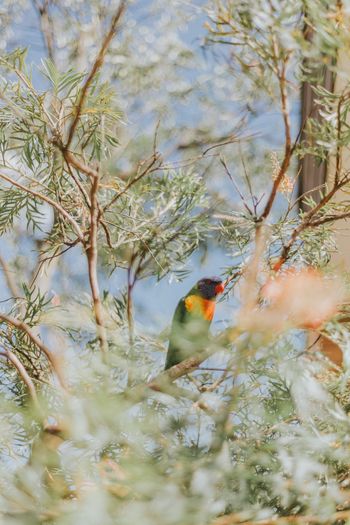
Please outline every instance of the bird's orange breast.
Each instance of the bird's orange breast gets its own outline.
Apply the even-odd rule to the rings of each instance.
[[[185,298],[185,306],[188,311],[197,315],[199,315],[208,321],[212,321],[214,315],[215,309],[215,300],[211,300],[205,299],[199,296],[191,295]]]

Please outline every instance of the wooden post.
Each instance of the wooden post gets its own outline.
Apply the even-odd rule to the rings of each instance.
[[[320,200],[320,188],[325,183],[327,174],[327,162],[325,161],[318,163],[312,155],[306,154],[300,162],[300,170],[299,197],[306,193],[314,199],[317,204]],[[303,128],[301,139],[302,143],[310,144],[312,140],[308,133],[306,123],[307,119],[311,117],[320,121],[321,117],[315,99],[316,98],[312,86],[309,82],[303,82],[301,92],[301,124]],[[333,91],[333,74],[327,67],[322,66],[317,75],[320,79],[321,83],[326,90]],[[307,207],[303,201],[301,201],[301,209],[306,212]]]
[[[318,164],[311,155],[307,154],[301,161],[300,166],[299,197],[307,192],[318,203],[320,199],[320,188],[327,181],[331,182],[334,176],[335,166],[335,159],[331,157]],[[341,50],[337,58],[337,70],[348,74],[334,76],[330,69],[322,65],[317,72],[318,81],[326,90],[336,93],[340,93],[348,82],[350,74],[350,56],[346,50]],[[309,342],[312,351],[319,350],[337,367],[341,367],[343,363],[343,354],[341,348],[329,338],[310,331]],[[337,222],[337,242],[339,251],[333,259],[335,263],[344,269],[350,268],[350,235],[345,221]],[[304,82],[302,86],[301,95],[301,121],[303,126],[309,117],[320,120],[322,118],[317,107],[312,84]],[[343,169],[350,170],[350,153],[342,151],[342,163]],[[313,140],[308,135],[307,126],[304,127],[300,140],[307,144]],[[307,208],[306,203],[301,201],[300,207],[304,212]],[[307,38],[312,40],[312,34],[308,34]]]

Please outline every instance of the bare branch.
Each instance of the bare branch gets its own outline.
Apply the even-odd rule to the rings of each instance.
[[[82,161],[79,159],[72,153],[67,150],[61,148],[60,148],[63,152],[63,154],[67,164],[70,164],[78,170],[83,173],[87,175],[88,177],[93,178],[98,177],[98,172],[91,167],[87,165]]]
[[[225,140],[216,144],[210,146],[205,149],[202,154],[204,156],[210,151],[217,148],[227,145],[236,143],[240,139],[235,135],[233,133],[233,135],[227,138],[227,140]],[[252,138],[250,137],[244,137],[247,138]]]
[[[253,212],[252,211],[249,207],[244,196],[240,190],[240,189],[236,183],[230,171],[229,170],[225,160],[224,157],[220,157],[220,161],[224,168],[226,173],[228,176],[233,185],[241,200],[245,208],[249,214],[249,215],[253,216]]]

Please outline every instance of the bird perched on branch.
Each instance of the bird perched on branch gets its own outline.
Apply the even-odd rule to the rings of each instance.
[[[165,370],[179,363],[190,356],[204,348],[207,341],[210,325],[214,315],[216,302],[216,297],[224,291],[225,283],[219,277],[201,278],[187,295],[180,300],[175,311],[172,323],[168,350],[165,367]]]

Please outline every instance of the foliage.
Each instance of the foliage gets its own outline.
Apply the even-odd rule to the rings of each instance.
[[[331,257],[337,248],[333,225],[350,216],[347,194],[350,178],[342,162],[350,140],[348,125],[349,85],[334,94],[324,89],[312,62],[323,62],[341,77],[344,73],[334,59],[348,40],[345,9],[340,2],[223,0],[186,6],[180,1],[165,7],[157,0],[128,5],[124,2],[45,0],[26,7],[38,17],[47,56],[32,68],[24,47],[8,45],[15,12],[8,8],[0,61],[0,217],[2,289],[0,316],[1,433],[0,442],[0,521],[4,523],[110,524],[184,525],[287,522],[335,523],[348,518],[349,453],[348,308],[346,301],[347,275],[339,276]],[[168,290],[182,280],[193,285],[192,266],[213,252],[226,255],[220,268],[212,268],[228,277],[224,297],[229,313],[220,331],[214,330],[205,350],[163,373],[167,334],[158,318],[166,309],[157,290],[158,282],[168,280]],[[333,175],[319,190],[319,199],[304,195],[304,212],[298,212],[296,165],[304,155],[335,161]],[[294,110],[300,81],[312,83],[321,118],[312,115],[301,125],[308,132],[300,141]],[[330,368],[325,357],[310,351],[310,328],[337,343],[344,353],[344,369]],[[272,138],[257,131],[271,109],[276,114]],[[187,37],[205,21],[205,43]]]

